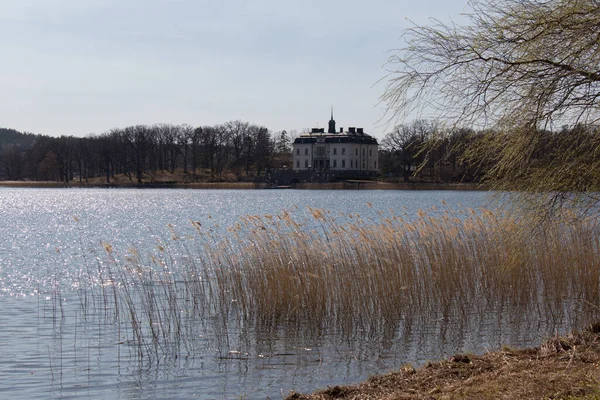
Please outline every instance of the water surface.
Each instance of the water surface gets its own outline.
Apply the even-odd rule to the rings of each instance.
[[[323,331],[290,330],[275,326],[259,330],[252,326],[234,325],[221,327],[209,318],[191,321],[187,329],[183,348],[159,358],[139,357],[127,324],[110,316],[99,299],[84,291],[100,282],[95,275],[106,263],[106,242],[120,258],[133,249],[148,261],[159,245],[169,242],[173,237],[190,238],[168,247],[175,267],[202,249],[195,245],[198,234],[191,222],[196,220],[208,235],[205,241],[218,240],[244,216],[274,214],[289,210],[297,219],[308,218],[308,207],[319,208],[342,214],[338,218],[359,214],[366,223],[379,219],[378,211],[415,216],[418,210],[476,208],[486,205],[490,198],[485,192],[424,191],[358,191],[115,189],[0,189],[0,345],[0,392],[12,398],[116,398],[141,399],[164,398],[279,398],[293,390],[306,392],[329,385],[356,382],[374,374],[388,371],[409,363],[418,364],[464,351],[480,352],[503,345],[528,346],[536,343],[551,329],[544,322],[519,320],[518,316],[492,313],[468,326],[448,330],[442,321],[432,317],[424,323],[407,327],[401,323],[391,332],[356,332],[350,337]],[[85,297],[95,304],[83,306]]]

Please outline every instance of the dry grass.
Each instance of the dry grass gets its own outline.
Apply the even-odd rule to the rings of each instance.
[[[158,171],[154,173],[144,174],[142,178],[143,183],[139,184],[133,175],[118,174],[110,178],[110,183],[106,183],[106,177],[95,177],[81,182],[77,179],[69,182],[55,181],[0,181],[0,187],[30,187],[53,188],[80,187],[101,187],[150,188],[154,187],[163,188],[219,189],[261,189],[273,187],[269,182],[254,182],[252,177],[237,178],[233,173],[224,173],[220,178],[213,176],[206,170],[199,170],[196,175],[183,173],[183,169],[176,169],[174,173],[167,171]],[[305,183],[294,185],[295,189],[315,189],[319,190],[328,189],[347,189],[351,190],[360,189],[389,190],[485,190],[485,186],[480,184],[466,183],[434,183],[420,182],[416,183],[394,182],[385,182],[374,180],[346,180],[346,181],[327,183]]]
[[[468,209],[456,214],[445,212],[435,217],[422,212],[416,220],[410,221],[401,216],[381,214],[378,222],[365,222],[358,216],[340,216],[347,222],[339,223],[332,213],[311,209],[318,228],[307,229],[288,214],[247,218],[239,229],[243,234],[235,240],[246,245],[238,254],[230,254],[222,267],[216,269],[218,290],[225,295],[225,305],[234,303],[244,319],[291,323],[295,322],[351,331],[356,328],[371,330],[380,326],[435,315],[445,319],[462,318],[504,308],[527,315],[537,314],[540,318],[569,319],[573,321],[582,315],[573,311],[586,309],[595,315],[598,311],[588,305],[599,305],[600,263],[598,257],[599,241],[595,226],[581,222],[565,224],[553,222],[537,229],[527,229],[520,220],[484,211],[480,213]]]
[[[530,227],[525,219],[486,210],[430,210],[415,217],[381,212],[377,220],[364,220],[358,215],[343,215],[312,208],[310,219],[301,219],[293,212],[262,216],[249,216],[230,229],[227,236],[218,236],[195,221],[196,235],[185,239],[172,232],[172,238],[157,245],[155,253],[144,257],[134,250],[124,255],[117,255],[109,245],[105,245],[105,256],[98,256],[98,265],[84,281],[97,283],[96,289],[86,288],[81,297],[82,309],[92,315],[100,310],[118,321],[127,321],[129,339],[137,344],[139,357],[158,357],[162,354],[195,352],[191,339],[197,326],[209,320],[225,332],[230,324],[256,330],[269,327],[307,334],[317,333],[353,337],[359,332],[374,334],[409,329],[411,325],[434,321],[461,326],[490,315],[553,322],[574,327],[596,320],[600,315],[600,240],[595,223],[578,220],[546,221],[543,226]]]
[[[0,187],[11,187],[18,188],[25,187],[25,188],[29,187],[50,188],[58,188],[69,187],[69,185],[63,182],[53,181],[0,181]]]
[[[91,181],[88,183],[82,183],[74,181],[68,183],[55,181],[0,181],[0,187],[10,187],[19,188],[23,187],[40,188],[89,188],[97,187],[101,188],[105,187],[126,188],[167,188],[190,189],[263,189],[269,186],[263,183],[243,182],[196,182],[162,181],[149,181],[139,184],[126,179],[115,179],[109,184],[99,180]]]

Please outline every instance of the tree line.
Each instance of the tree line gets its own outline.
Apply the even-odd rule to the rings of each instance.
[[[117,175],[138,183],[160,172],[178,173],[173,179],[186,179],[191,181],[256,179],[269,169],[292,166],[291,157],[292,138],[285,130],[273,134],[265,127],[237,120],[218,125],[197,127],[170,124],[138,125],[115,129],[102,134],[83,137],[64,136],[56,137],[21,133],[10,129],[0,129],[0,180],[54,181],[87,183],[91,180],[113,183]],[[382,176],[392,180],[401,179],[405,181],[476,181],[480,175],[471,173],[463,159],[462,149],[468,146],[473,131],[465,130],[445,134],[433,121],[418,120],[396,127],[380,142],[380,163]]]
[[[401,178],[405,183],[415,180],[441,182],[474,182],[479,180],[481,174],[476,174],[464,158],[465,150],[469,145],[475,132],[468,129],[444,130],[436,121],[422,120],[415,120],[405,124],[398,125],[390,132],[386,134],[380,144],[380,163],[384,177]]]
[[[43,135],[23,134],[11,129],[0,129],[0,180],[56,181],[68,182],[77,181],[82,183],[98,177],[110,184],[118,174],[138,183],[142,183],[145,176],[162,171],[183,173],[189,180],[224,180],[224,173],[233,174],[236,180],[248,179],[262,175],[266,169],[281,167],[286,164],[291,165],[291,137],[285,130],[273,134],[265,127],[238,120],[217,125],[194,127],[184,124],[180,125],[164,124],[130,126],[84,137],[63,136],[51,137]]]
[[[480,182],[493,183],[496,188],[502,190],[535,191],[550,191],[554,193],[583,192],[600,192],[600,160],[594,154],[600,146],[600,126],[596,124],[577,124],[573,126],[564,126],[557,130],[532,128],[524,135],[522,130],[481,129],[446,127],[442,123],[428,120],[415,120],[397,126],[382,139],[380,147],[380,162],[383,177],[401,177],[404,181],[457,182]],[[507,153],[505,148],[519,146],[528,150],[516,153]]]
[[[152,180],[160,172],[171,173],[173,181],[198,181],[249,180],[260,179],[267,170],[292,166],[291,157],[292,137],[284,130],[273,134],[265,127],[237,120],[218,125],[197,127],[170,124],[138,125],[115,129],[102,134],[85,137],[64,136],[56,137],[21,133],[11,129],[0,129],[0,180],[56,181],[88,183],[89,181],[111,183],[119,176],[136,183]],[[446,128],[441,121],[416,120],[394,127],[380,142],[379,162],[382,179],[424,182],[506,182],[505,189],[549,188],[554,191],[567,191],[564,187],[567,182],[578,190],[600,190],[600,164],[588,151],[600,145],[600,133],[597,126],[579,124],[574,127],[564,127],[557,131],[537,129],[524,136],[519,132],[510,133],[493,129]],[[527,137],[529,151],[510,156],[519,159],[518,167],[506,168],[502,158],[506,156],[501,146],[511,146],[513,142],[521,141]]]

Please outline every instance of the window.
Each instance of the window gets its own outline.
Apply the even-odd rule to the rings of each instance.
[[[375,170],[377,167],[377,163],[375,160],[374,165]]]
[[[298,159],[296,162],[296,167],[299,168],[300,168],[300,162]]]
[[[305,160],[305,168],[308,168],[308,160]]]
[[[296,155],[300,155],[300,150],[298,147],[296,150]]]
[[[333,149],[333,155],[337,155],[337,149],[335,146]]]
[[[369,155],[372,156],[372,149],[369,150]]]
[[[362,165],[362,169],[365,169],[365,162],[363,159]]]
[[[342,150],[341,153],[343,155],[345,155],[345,148],[340,149]]]
[[[362,152],[363,157],[365,154],[365,150],[363,147]]]
[[[342,168],[345,168],[345,160],[342,160]]]
[[[350,167],[353,168],[353,160],[351,160],[351,162]]]
[[[336,168],[337,166],[337,160],[333,160],[333,168]]]
[[[305,155],[308,155],[308,148],[305,148]]]
[[[358,155],[358,148],[356,148],[355,151],[355,155]]]

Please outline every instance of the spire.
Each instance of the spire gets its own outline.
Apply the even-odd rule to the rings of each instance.
[[[336,125],[335,121],[333,117],[333,106],[331,106],[331,118],[328,125],[328,133],[336,133],[336,130],[335,125]]]

